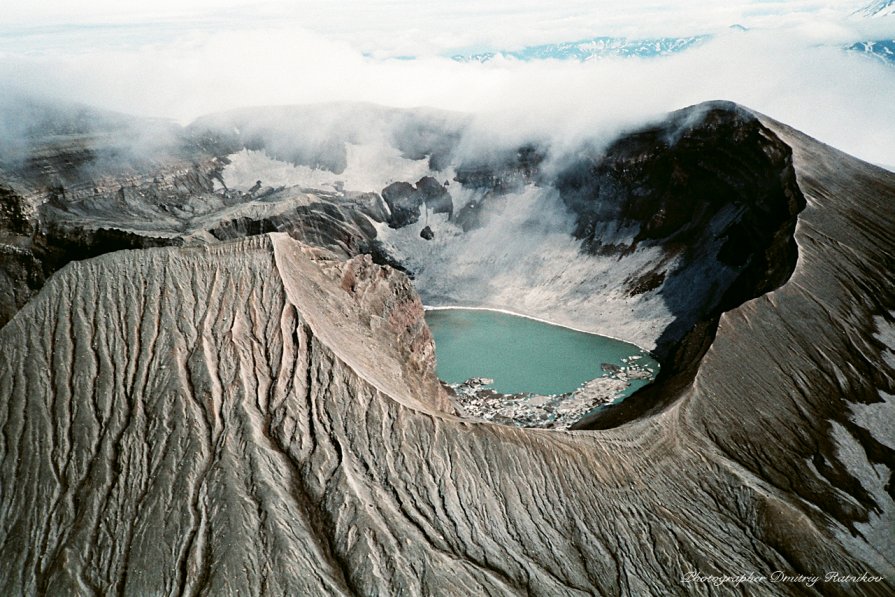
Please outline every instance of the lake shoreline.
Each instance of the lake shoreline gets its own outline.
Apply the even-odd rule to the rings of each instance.
[[[514,311],[508,309],[488,307],[446,306],[423,305],[424,311],[458,310],[475,311],[485,311],[501,313],[535,321],[585,334],[607,338],[632,345],[638,348],[643,353],[648,355],[652,358],[661,366],[661,364],[655,354],[651,351],[632,341],[607,334],[583,329]]]
[[[629,386],[638,386],[637,378],[653,381],[661,366],[649,352],[634,344],[615,338],[551,323],[540,318],[521,316],[499,308],[426,308],[426,320],[436,342],[437,375],[447,384],[461,385],[472,379],[488,378],[491,389],[500,394],[554,396],[579,394],[585,385],[597,379],[617,378]]]

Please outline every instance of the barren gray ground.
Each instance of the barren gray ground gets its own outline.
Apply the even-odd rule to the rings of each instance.
[[[663,407],[607,429],[564,432],[522,429],[463,420],[454,416],[434,373],[434,351],[419,299],[406,276],[359,256],[346,262],[278,233],[210,246],[123,251],[66,266],[0,331],[0,575],[5,594],[271,594],[463,595],[474,594],[612,595],[817,594],[891,595],[895,589],[892,485],[895,291],[891,278],[895,248],[895,176],[843,155],[768,119],[767,123],[793,150],[793,164],[808,206],[797,216],[798,263],[783,286],[726,312],[695,376],[684,385],[668,388]],[[681,583],[685,573],[769,575],[778,570],[801,575],[877,573],[883,582],[855,584],[763,583],[737,587]]]

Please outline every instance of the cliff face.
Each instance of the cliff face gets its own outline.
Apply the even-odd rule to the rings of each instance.
[[[769,119],[730,119],[760,145],[753,157],[768,201],[785,201],[765,219],[773,234],[746,234],[758,257],[729,266],[728,290],[718,295],[693,286],[693,300],[708,305],[667,359],[679,371],[575,432],[525,430],[455,418],[433,372],[434,350],[416,293],[404,275],[359,256],[346,262],[278,234],[214,245],[125,251],[65,266],[0,332],[0,454],[0,578],[7,593],[241,594],[664,594],[724,592],[706,584],[683,586],[681,578],[692,570],[706,575],[871,573],[887,577],[874,583],[761,583],[742,590],[762,594],[889,595],[895,588],[892,415],[895,386],[895,292],[887,278],[893,267],[895,176],[846,156]],[[720,210],[706,210],[713,264],[734,235],[715,223],[736,224]],[[753,275],[763,260],[788,274]],[[792,230],[791,218],[801,203],[792,190],[793,175],[805,201]],[[798,262],[789,261],[792,238],[798,247]]]
[[[576,216],[575,237],[581,239],[585,253],[623,257],[641,246],[659,248],[664,256],[651,270],[639,272],[625,282],[632,295],[658,291],[675,320],[657,340],[656,353],[665,360],[695,323],[717,317],[722,312],[778,286],[788,278],[797,260],[797,248],[792,236],[798,213],[806,205],[792,166],[791,149],[751,113],[731,103],[714,102],[675,112],[658,125],[624,136],[594,157],[589,156],[560,173],[556,183],[562,198]],[[615,230],[630,229],[630,236],[619,238]]]
[[[640,247],[656,248],[662,257],[624,282],[631,296],[653,293],[659,297],[673,318],[657,337],[654,351],[663,364],[656,386],[623,404],[597,411],[577,424],[580,429],[615,425],[648,411],[658,411],[677,396],[676,389],[691,382],[711,341],[721,314],[781,286],[790,278],[799,257],[794,233],[798,216],[806,204],[792,161],[792,148],[754,114],[729,102],[713,102],[675,112],[659,124],[622,137],[597,156],[572,165],[559,175],[557,185],[564,201],[577,216],[575,233],[586,253],[613,256],[620,261]],[[620,229],[629,231],[624,236],[613,232]]]

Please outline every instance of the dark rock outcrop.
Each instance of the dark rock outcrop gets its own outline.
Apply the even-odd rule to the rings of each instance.
[[[594,254],[623,255],[641,246],[661,247],[665,256],[658,268],[627,281],[631,296],[657,290],[675,318],[659,339],[655,351],[663,365],[658,385],[679,376],[692,378],[720,314],[746,301],[769,292],[786,281],[794,269],[799,251],[793,236],[799,212],[806,206],[792,163],[791,148],[753,114],[731,103],[715,102],[681,110],[658,125],[623,136],[598,156],[588,156],[559,174],[556,184],[564,201],[577,216],[576,236],[582,240],[584,250]],[[626,403],[624,412],[633,413],[636,405],[659,407],[652,391]],[[619,242],[618,229],[631,231],[627,241]],[[599,416],[609,419],[605,409]]]
[[[210,233],[216,240],[229,240],[273,232],[284,232],[311,245],[326,248],[343,257],[350,257],[362,253],[365,246],[376,238],[376,231],[365,216],[357,210],[322,201],[305,204],[269,217],[257,218],[244,217],[224,222],[210,229]]]
[[[525,185],[536,180],[540,172],[540,167],[545,158],[545,152],[534,145],[526,145],[513,151],[499,151],[493,155],[481,157],[458,166],[454,180],[467,187],[478,190],[486,196],[497,196],[521,190]]]
[[[426,176],[417,181],[416,186],[417,192],[421,199],[421,203],[434,213],[446,213],[450,219],[453,213],[453,202],[450,194],[445,187],[432,177]]]
[[[390,211],[389,226],[393,228],[401,228],[418,221],[421,214],[420,209],[422,202],[422,197],[411,183],[404,182],[395,182],[383,189],[381,195],[387,204]]]
[[[467,202],[457,213],[455,221],[465,233],[485,226],[483,220],[484,208],[491,202],[508,194],[522,191],[526,184],[538,182],[549,182],[541,180],[540,167],[546,156],[546,151],[533,145],[525,145],[513,151],[501,151],[462,163],[457,167],[455,181],[476,193],[477,197]]]
[[[347,193],[347,199],[362,213],[368,216],[376,222],[382,223],[387,221],[390,214],[388,206],[383,199],[378,193],[370,192],[362,193]]]
[[[482,201],[469,201],[459,210],[455,219],[455,223],[462,228],[465,233],[483,226],[481,215],[482,213]]]
[[[387,204],[390,211],[388,223],[391,228],[401,228],[419,221],[422,207],[435,213],[446,213],[450,219],[453,213],[453,201],[448,190],[429,175],[420,179],[415,185],[405,182],[394,182],[382,190],[382,197]]]

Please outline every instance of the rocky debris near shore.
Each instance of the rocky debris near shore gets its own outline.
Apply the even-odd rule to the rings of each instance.
[[[555,395],[545,395],[529,393],[503,394],[489,387],[495,380],[478,376],[459,384],[446,384],[453,390],[455,407],[462,415],[504,425],[526,428],[568,429],[594,408],[616,401],[631,384],[632,380],[653,380],[656,374],[651,368],[634,363],[635,357],[623,359],[626,365],[620,366],[603,363],[604,375],[589,381],[573,392]]]

